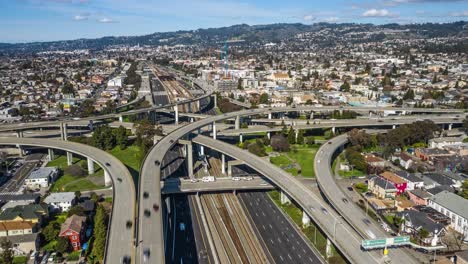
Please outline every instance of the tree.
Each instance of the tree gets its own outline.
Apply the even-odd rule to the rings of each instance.
[[[249,145],[248,146],[248,151],[260,157],[263,157],[267,155],[265,148],[265,146],[260,142],[262,141],[256,141],[256,142]]]
[[[91,99],[86,99],[82,104],[80,107],[81,111],[81,115],[82,117],[86,117],[90,116],[95,113],[95,108]]]
[[[288,132],[288,143],[291,144],[291,145],[296,143],[296,139],[295,132],[292,126],[291,126]]]
[[[464,236],[460,233],[456,231],[451,228],[448,228],[445,234],[442,238],[442,242],[447,246],[448,250],[453,251],[457,251],[462,249]]]
[[[300,130],[298,132],[297,141],[296,139],[296,144],[302,145],[303,143],[304,145],[304,137],[303,132],[304,131]]]
[[[73,86],[70,82],[66,82],[63,87],[62,89],[62,93],[65,94],[74,94],[74,90]]]
[[[71,217],[72,215],[85,216],[85,212],[83,207],[79,205],[74,205],[76,206],[71,207],[67,213],[67,217]]]
[[[125,149],[127,147],[128,141],[128,136],[126,128],[122,127],[124,126],[118,126],[120,127],[115,130],[114,129],[115,135],[117,146],[118,144],[121,149]]]
[[[13,263],[14,254],[12,248],[12,243],[6,238],[2,238],[0,241],[0,246],[2,250],[2,251],[0,254],[0,264],[8,264]]]
[[[289,151],[290,147],[290,146],[286,138],[281,134],[278,134],[271,137],[270,144],[272,148],[274,151],[285,152]]]
[[[267,93],[263,93],[260,95],[259,102],[261,104],[269,104],[269,97]]]
[[[464,180],[462,184],[460,192],[460,196],[464,197],[462,198],[468,199],[468,180]]]
[[[53,240],[58,236],[60,228],[60,224],[59,223],[55,221],[51,221],[44,229],[43,227],[42,233],[46,241],[49,242]]]
[[[71,247],[69,239],[66,237],[59,237],[57,241],[56,248],[55,246],[56,251],[62,253],[62,254],[65,253],[69,252],[71,249]]]
[[[350,147],[346,149],[345,153],[345,157],[348,161],[351,164],[357,169],[363,172],[367,172],[367,164],[365,160],[363,155],[358,151],[353,148],[354,147]]]
[[[91,200],[95,203],[96,203],[100,200],[100,196],[94,192],[91,192],[90,197]]]
[[[404,94],[403,99],[406,100],[414,100],[415,95],[413,90],[412,89],[408,89],[406,93]]]
[[[314,145],[315,143],[315,138],[313,136],[309,136],[305,138],[305,143],[310,147]]]
[[[351,87],[349,83],[346,81],[340,86],[340,91],[347,92],[349,92]]]
[[[81,193],[78,189],[77,191],[75,191],[74,195],[75,193],[75,198],[78,202],[80,199],[82,194]]]
[[[98,261],[102,261],[104,257],[105,245],[106,245],[107,225],[107,215],[103,206],[99,205],[96,210],[96,214],[94,218],[95,227],[94,228],[94,236],[95,240],[94,241],[92,250],[92,254],[96,259]]]
[[[372,139],[370,134],[367,133],[363,130],[356,129],[352,129],[349,133],[348,131],[348,139],[351,145],[353,146],[357,146],[361,148],[369,147],[372,143]]]
[[[242,85],[243,79],[241,78],[238,79],[238,84],[237,89],[239,90],[243,90],[243,86]]]

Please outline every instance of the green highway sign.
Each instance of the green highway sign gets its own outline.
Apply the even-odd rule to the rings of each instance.
[[[410,243],[410,237],[408,236],[399,236],[397,237],[386,238],[380,239],[375,239],[363,240],[361,244],[364,249],[372,249],[383,248],[393,246],[401,246],[406,245]]]

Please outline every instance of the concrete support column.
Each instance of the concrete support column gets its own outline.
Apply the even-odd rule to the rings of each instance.
[[[392,125],[392,129],[395,129],[396,127],[396,125]]]
[[[212,130],[213,138],[214,139],[216,140],[217,136],[216,123],[217,122],[213,122],[212,126]]]
[[[449,124],[448,126],[448,130],[452,130],[452,125],[454,124]]]
[[[67,141],[68,139],[67,125],[65,122],[63,125],[63,140]]]
[[[302,224],[304,228],[310,226],[310,222],[311,220],[310,218],[304,210],[303,211],[302,220]]]
[[[372,117],[372,113],[373,112],[369,111],[369,117]]]
[[[22,145],[17,145],[19,152],[19,156],[22,157],[23,157],[24,153],[23,154],[23,150],[21,146]]]
[[[177,125],[179,121],[179,118],[178,105],[176,105],[174,106],[175,116],[175,124]]]
[[[119,122],[122,123],[123,123],[123,116],[119,116]]]
[[[340,115],[343,115],[343,109],[340,109],[339,111]]]
[[[190,101],[188,104],[188,113],[192,113],[192,105]]]
[[[222,171],[223,176],[224,175],[226,174],[225,161],[225,155],[223,154],[221,154]]]
[[[311,112],[310,117],[310,119],[314,119],[314,112]]]
[[[190,117],[190,123],[193,123],[194,122],[194,118],[192,117]]]
[[[188,158],[187,159],[188,171],[190,179],[194,179],[193,168],[193,147],[191,143],[189,144],[187,144],[187,154]]]
[[[109,186],[112,185],[112,180],[108,171],[106,170],[104,170],[105,184],[105,186]]]
[[[88,174],[93,174],[95,173],[94,166],[94,161],[92,159],[88,158],[87,158]]]
[[[243,135],[241,134],[239,134],[239,139],[241,144],[243,141]]]
[[[19,130],[15,133],[17,133],[17,138],[23,138],[24,134],[23,135],[23,131]]]
[[[232,177],[232,165],[228,163],[228,176],[231,177]]]
[[[67,152],[67,165],[69,166],[73,164],[73,156],[71,152]]]
[[[60,129],[60,136],[61,140],[64,140],[64,133],[63,122],[61,122],[59,123]]]
[[[272,113],[270,111],[268,114],[268,119],[272,119]]]
[[[295,137],[296,143],[298,138],[299,132],[299,130],[295,130],[294,133],[295,131]]]
[[[48,149],[48,160],[51,161],[55,159],[55,158],[54,154],[53,149]]]
[[[215,108],[219,107],[217,105],[217,96],[215,93],[213,96],[214,104],[214,108]]]
[[[93,131],[93,120],[90,120],[88,126],[91,131]]]
[[[329,258],[333,256],[332,246],[331,242],[327,237],[326,250],[326,257]]]
[[[335,134],[336,132],[336,128],[334,127],[332,127],[332,133]]]
[[[281,193],[280,200],[281,200],[281,204],[284,204],[291,203],[291,202],[287,194],[282,191],[279,193]]]
[[[271,139],[271,132],[267,132],[267,135],[268,139]]]
[[[200,155],[205,155],[204,152],[204,146],[200,145]]]
[[[240,129],[240,116],[236,116],[235,123],[235,129]]]

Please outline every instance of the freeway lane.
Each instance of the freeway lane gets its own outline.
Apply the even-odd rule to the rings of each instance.
[[[370,219],[368,219],[363,211],[358,206],[351,202],[344,202],[343,199],[347,198],[335,181],[334,175],[331,169],[332,159],[333,153],[348,141],[346,133],[330,140],[331,144],[326,143],[322,145],[317,152],[314,162],[314,167],[318,184],[321,190],[329,200],[333,206],[346,220],[354,228],[360,233],[363,238],[381,238],[389,236],[385,232],[381,230],[379,226]],[[390,256],[394,262],[405,263],[418,263],[414,258],[403,249],[392,249],[390,252]]]
[[[20,145],[59,149],[78,154],[78,155],[91,158],[95,162],[102,168],[107,171],[112,179],[113,185],[113,199],[112,214],[110,220],[110,228],[108,229],[105,262],[108,263],[121,263],[123,256],[133,256],[134,252],[134,248],[133,244],[134,238],[134,232],[133,228],[127,229],[125,223],[129,220],[133,221],[135,219],[136,205],[135,197],[136,199],[135,189],[132,177],[126,166],[116,158],[108,153],[99,149],[86,145],[68,141],[32,138],[7,138],[0,138],[0,145]]]

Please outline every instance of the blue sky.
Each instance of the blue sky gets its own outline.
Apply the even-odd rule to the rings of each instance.
[[[388,23],[446,22],[468,20],[468,0],[310,0],[163,0],[4,0],[0,0],[0,42],[22,42],[60,40],[109,36],[136,35],[178,30],[227,26],[235,24],[301,23],[309,24],[323,21],[337,23],[347,22],[383,24]]]

